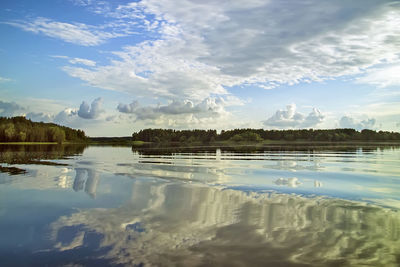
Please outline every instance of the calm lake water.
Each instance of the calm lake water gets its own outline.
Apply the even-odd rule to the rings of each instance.
[[[393,146],[275,146],[260,148],[216,148],[136,149],[131,147],[69,146],[0,146],[0,266],[229,266],[400,266],[400,148]]]

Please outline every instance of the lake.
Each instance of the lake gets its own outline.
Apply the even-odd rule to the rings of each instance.
[[[400,266],[400,146],[352,145],[334,145],[303,146],[278,145],[263,147],[138,148],[103,146],[72,146],[40,145],[24,146],[0,145],[0,262],[2,266],[262,266]]]

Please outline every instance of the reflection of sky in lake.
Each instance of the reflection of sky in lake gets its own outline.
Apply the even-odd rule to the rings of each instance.
[[[218,149],[204,153],[172,153],[168,155],[147,155],[137,152],[131,153],[130,149],[122,148],[100,147],[92,147],[85,151],[85,157],[74,162],[75,168],[95,168],[96,170],[134,177],[153,177],[172,180],[177,180],[215,184],[232,187],[249,187],[255,189],[271,189],[287,193],[314,194],[353,199],[400,199],[400,167],[398,163],[400,158],[400,149],[380,149],[364,152],[360,148],[352,152],[319,151],[311,153],[291,151],[281,152],[268,151],[255,153],[241,153],[225,152]]]
[[[81,155],[51,160],[68,166],[52,165],[20,164],[14,165],[29,171],[23,175],[0,174],[0,260],[7,265],[42,265],[81,264],[86,265],[117,264],[130,265],[144,263],[159,265],[175,265],[178,261],[183,265],[268,265],[301,266],[305,265],[324,266],[355,266],[365,264],[372,266],[398,266],[400,241],[400,168],[399,164],[400,152],[398,148],[346,151],[271,151],[235,152],[216,149],[205,152],[188,151],[169,153],[144,153],[121,147],[90,147]]]

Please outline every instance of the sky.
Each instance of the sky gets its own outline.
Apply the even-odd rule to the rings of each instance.
[[[25,0],[1,0],[0,8],[0,116],[25,116],[34,121],[52,122],[83,130],[90,136],[129,136],[134,131],[146,128],[205,129],[261,128],[268,129],[288,129],[311,128],[317,129],[346,128],[400,131],[400,1],[370,0],[300,0],[144,0],[140,1],[54,0],[33,1]]]

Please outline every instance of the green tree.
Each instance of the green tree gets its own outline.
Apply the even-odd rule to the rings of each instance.
[[[230,138],[230,140],[235,142],[239,142],[244,140],[241,134],[237,134],[233,136]]]
[[[50,139],[51,141],[56,142],[60,144],[64,142],[65,140],[65,132],[61,129],[57,127],[52,127],[49,129]]]
[[[4,133],[6,141],[14,141],[15,129],[13,124],[8,124],[5,128]]]
[[[24,142],[26,139],[26,133],[22,131],[20,132],[19,133],[19,141]]]

